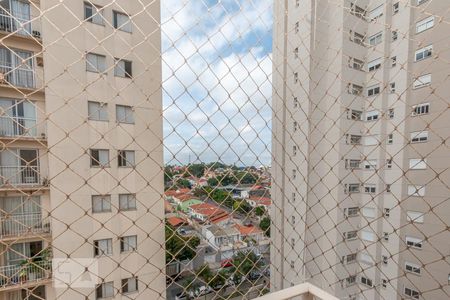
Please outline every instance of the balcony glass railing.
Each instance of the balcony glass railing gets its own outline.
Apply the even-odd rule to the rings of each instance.
[[[29,262],[24,260],[23,264],[0,266],[0,288],[10,287],[12,286],[30,283],[37,282],[51,278],[52,265],[50,260],[43,260],[33,259]]]
[[[48,220],[42,218],[42,213],[34,213],[32,214],[22,214],[8,215],[2,216],[0,222],[1,226],[1,230],[0,230],[2,238],[13,237],[19,237],[24,235],[35,234],[50,233],[50,225]]]
[[[0,119],[0,136],[9,137],[16,137],[20,136],[27,137],[38,137],[38,131],[36,126],[38,122],[34,119],[19,117],[2,116]]]
[[[29,36],[33,34],[33,31],[30,19],[26,16],[22,16],[14,15],[14,16],[3,10],[0,14],[0,30],[3,31],[15,33],[25,36]]]
[[[0,184],[23,185],[37,185],[41,184],[39,168],[38,166],[0,166]]]

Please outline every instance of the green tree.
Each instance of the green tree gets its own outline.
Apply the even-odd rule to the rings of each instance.
[[[244,200],[238,201],[240,200],[235,200],[233,204],[233,210],[240,213],[244,214],[248,214],[251,210],[252,208],[248,202]]]
[[[214,187],[218,186],[219,184],[219,182],[217,178],[209,178],[207,181],[208,185]]]
[[[196,270],[196,274],[198,278],[202,279],[204,283],[209,284],[214,275],[208,264],[205,264],[200,267],[200,268]]]
[[[209,198],[221,205],[223,205],[230,208],[233,208],[233,199],[231,195],[232,194],[228,192],[220,189],[212,189],[214,190],[210,190],[208,194]]]
[[[271,221],[269,217],[266,217],[261,220],[259,225],[260,227],[264,232],[266,236],[270,237],[270,227]]]
[[[200,243],[200,239],[197,237],[184,237],[180,236],[176,230],[170,224],[166,224],[165,228],[166,244],[166,264],[174,260],[182,261],[183,260],[190,260],[195,257],[196,253],[196,249]]]
[[[266,210],[264,206],[259,206],[255,208],[255,212],[256,216],[263,216],[265,214]]]
[[[180,188],[190,188],[191,186],[190,182],[188,180],[181,178],[176,181],[176,186]]]
[[[198,178],[202,177],[204,174],[206,168],[205,164],[190,164],[188,168],[188,172],[189,174]]]
[[[240,282],[242,277],[243,276],[247,276],[253,271],[258,271],[260,266],[260,262],[258,258],[254,252],[250,251],[246,252],[239,252],[233,256],[232,262],[233,266],[232,268],[233,276],[235,283]]]
[[[256,184],[259,178],[258,176],[252,173],[246,172],[237,172],[235,175],[239,184]]]

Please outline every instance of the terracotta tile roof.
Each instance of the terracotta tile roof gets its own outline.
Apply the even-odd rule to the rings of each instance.
[[[171,204],[166,200],[164,200],[165,213],[166,212],[173,212],[173,208]]]
[[[258,205],[270,206],[272,203],[271,199],[267,197],[250,196],[249,200],[256,202],[257,206]]]
[[[217,223],[226,219],[230,217],[230,215],[224,210],[219,207],[216,206],[208,203],[203,203],[199,204],[195,204],[190,207],[190,208],[198,214],[204,215],[209,221],[213,223]]]
[[[167,220],[169,224],[173,226],[174,227],[176,227],[183,224],[186,224],[187,222],[186,220],[181,218],[175,217],[169,217]]]
[[[241,235],[246,236],[248,235],[262,233],[262,230],[258,227],[252,225],[248,226],[245,226],[237,224],[236,223],[235,228],[239,231]]]
[[[168,189],[165,193],[165,196],[175,196],[189,193],[192,191],[188,188],[180,188],[182,189],[173,190],[175,189],[169,190]]]

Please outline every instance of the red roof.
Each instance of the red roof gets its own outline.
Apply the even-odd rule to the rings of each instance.
[[[187,223],[186,220],[182,219],[183,218],[173,217],[169,217],[167,220],[171,226],[176,227]]]
[[[192,191],[188,188],[180,188],[182,189],[172,190],[174,189],[170,190],[167,190],[165,193],[166,196],[175,196],[189,193],[190,192]]]
[[[179,195],[173,196],[177,199],[182,202],[184,202],[192,199],[196,199],[198,198],[194,196],[189,194],[183,194]]]
[[[164,200],[165,212],[172,212],[173,210],[172,205],[166,200]]]
[[[241,233],[241,235],[247,236],[248,235],[262,233],[262,230],[258,227],[252,225],[248,226],[245,226],[237,224],[235,226],[237,230]]]
[[[253,201],[258,205],[270,206],[272,203],[271,199],[267,197],[264,197],[252,196],[248,199],[251,201]]]
[[[203,203],[199,204],[195,204],[189,207],[198,214],[204,215],[209,221],[213,223],[217,223],[226,219],[230,217],[228,213],[224,210],[221,208],[211,204],[207,203]]]

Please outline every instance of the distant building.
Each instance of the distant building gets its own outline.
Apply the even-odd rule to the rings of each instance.
[[[203,203],[199,204],[196,204],[189,207],[188,214],[192,217],[198,220],[203,223],[209,224],[224,225],[228,224],[232,220],[232,216],[226,212],[226,211],[219,207],[208,203]]]

